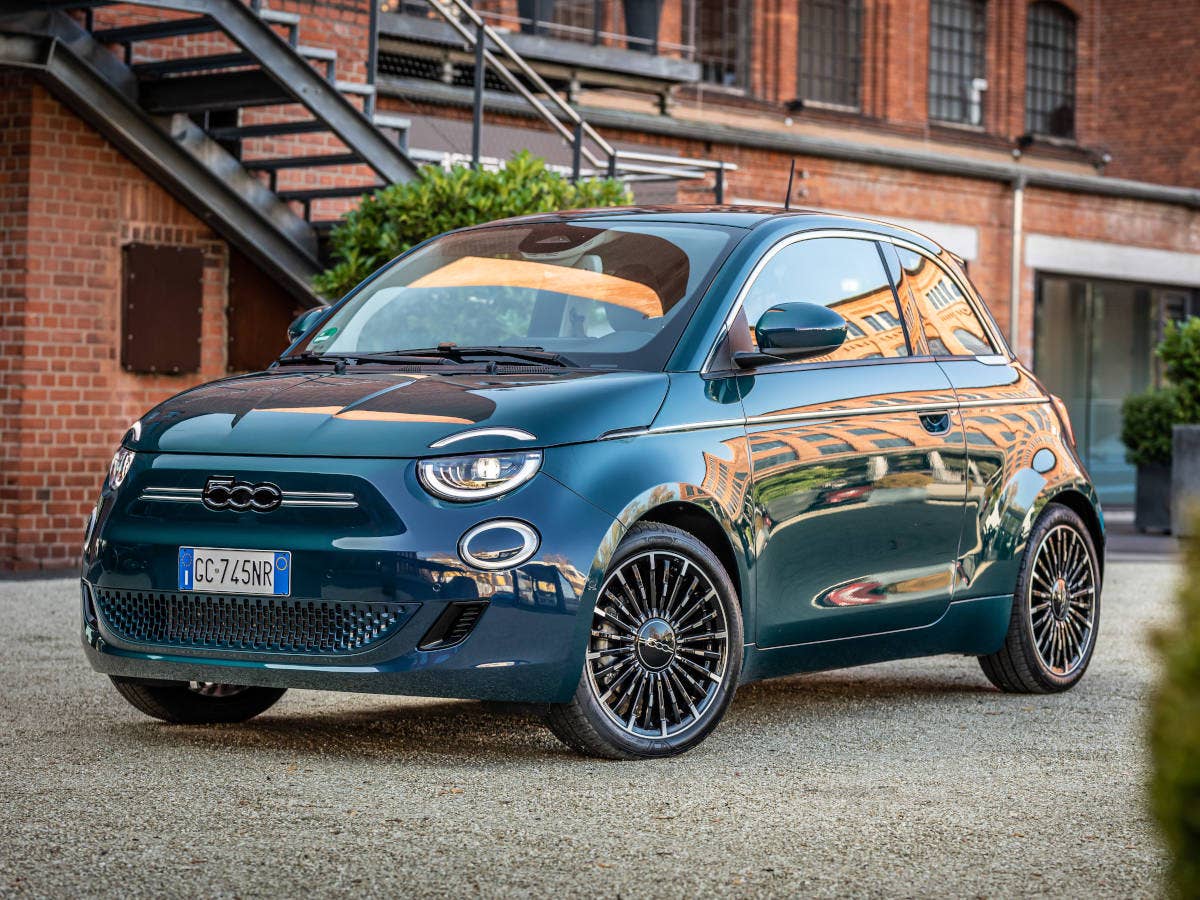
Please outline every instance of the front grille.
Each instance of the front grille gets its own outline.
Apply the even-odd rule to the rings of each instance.
[[[99,589],[95,592],[96,604],[105,624],[116,634],[130,642],[201,649],[302,654],[347,654],[360,652],[390,636],[408,620],[420,604],[350,602],[264,597],[221,596]]]

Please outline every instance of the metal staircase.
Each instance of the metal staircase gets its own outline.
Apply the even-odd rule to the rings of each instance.
[[[305,304],[321,302],[311,291],[311,280],[321,269],[321,235],[358,197],[381,186],[413,179],[417,169],[408,151],[408,119],[375,110],[375,35],[371,32],[366,83],[341,80],[335,49],[302,45],[300,15],[272,9],[259,0],[0,0],[0,64],[31,68],[55,94]],[[427,0],[430,12],[476,61],[473,153],[456,156],[480,164],[484,68],[490,69],[572,148],[571,175],[711,183],[716,201],[722,202],[724,173],[736,167],[719,162],[618,149],[604,138],[463,0]],[[439,159],[439,153],[414,151],[418,159]]]
[[[311,220],[314,203],[327,199],[348,201],[385,184],[411,180],[417,169],[405,151],[407,122],[400,117],[374,114],[374,85],[338,80],[336,50],[299,44],[301,16],[235,0],[143,0],[118,4],[82,0],[47,4],[23,0],[0,0],[0,63],[35,68],[52,91],[151,172],[173,188],[185,203],[290,288],[302,301],[317,302],[308,283],[321,268],[318,229]],[[103,27],[97,7],[161,12],[153,21]],[[217,53],[207,51],[215,44],[228,46]]]

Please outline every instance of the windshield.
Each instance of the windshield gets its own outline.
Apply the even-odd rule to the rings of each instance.
[[[586,225],[559,223],[501,225],[446,235],[395,262],[358,289],[295,353],[348,357],[433,348],[450,343],[463,347],[535,348],[557,354],[574,365],[662,370],[698,297],[739,230],[720,226],[662,223],[589,221]]]

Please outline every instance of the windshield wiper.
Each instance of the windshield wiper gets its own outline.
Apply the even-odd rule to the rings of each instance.
[[[275,365],[320,364],[333,364],[338,371],[344,371],[347,364],[356,364],[363,362],[403,365],[425,365],[430,366],[454,364],[454,360],[422,355],[409,355],[402,353],[388,351],[388,352],[344,354],[321,354],[306,352],[295,356],[279,358]]]
[[[460,346],[453,343],[443,343],[434,348],[411,349],[397,352],[410,356],[421,357],[437,357],[465,364],[468,357],[488,357],[507,358],[551,366],[566,367],[577,367],[578,364],[559,353],[545,350],[537,346],[518,346],[484,345]]]

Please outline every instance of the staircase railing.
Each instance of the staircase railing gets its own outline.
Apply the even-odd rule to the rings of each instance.
[[[737,166],[719,161],[618,149],[602,136],[532,67],[479,14],[466,0],[427,0],[428,5],[459,34],[468,48],[475,50],[476,60],[474,87],[472,157],[478,167],[483,105],[484,65],[489,68],[532,108],[535,113],[573,148],[572,175],[579,178],[585,160],[594,172],[604,172],[610,177],[630,175],[644,179],[680,180],[705,178],[714,174],[714,195],[717,203],[723,203],[725,172],[736,170]],[[541,100],[537,94],[545,95],[550,105]],[[526,80],[537,93],[526,85]]]

